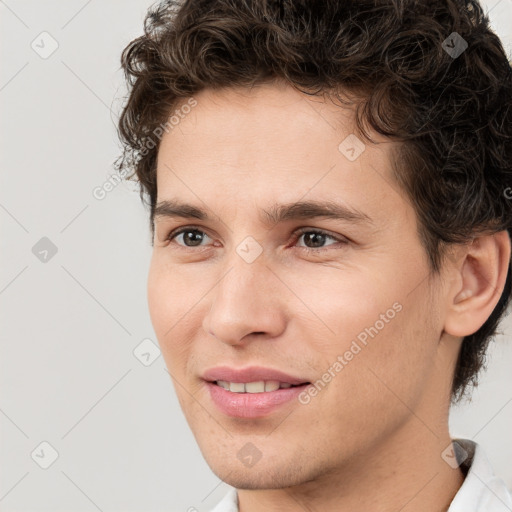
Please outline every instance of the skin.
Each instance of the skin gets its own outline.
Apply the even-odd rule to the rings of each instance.
[[[448,427],[451,382],[462,337],[476,331],[492,312],[503,290],[511,242],[506,232],[481,237],[454,252],[439,275],[430,275],[427,256],[418,236],[416,212],[392,177],[390,156],[395,144],[378,134],[355,161],[349,161],[337,148],[347,135],[354,133],[353,113],[319,97],[309,97],[277,81],[248,89],[204,90],[194,96],[198,104],[160,142],[157,171],[158,202],[174,198],[208,209],[214,220],[156,217],[153,251],[148,280],[148,299],[151,319],[185,417],[209,466],[218,477],[237,488],[241,512],[314,510],[331,511],[445,511],[464,480],[462,472],[449,466],[440,455],[451,443]],[[350,346],[357,335],[375,323],[395,302],[403,307],[333,379],[305,406],[293,400],[266,417],[254,419],[231,418],[217,410],[200,375],[208,368],[224,364],[234,367],[260,365],[277,369],[316,382]],[[259,208],[306,199],[339,201],[368,215],[373,221],[365,225],[334,219],[287,220],[269,229],[258,216]],[[258,241],[264,251],[249,265],[235,249],[249,235]],[[198,246],[187,246],[183,235],[169,241],[170,231],[189,225],[203,232]],[[301,227],[324,230],[350,241],[346,245],[326,236],[324,242],[293,234]],[[250,441],[262,455],[253,467],[243,465],[236,453]],[[308,246],[317,251],[308,255],[303,249]]]

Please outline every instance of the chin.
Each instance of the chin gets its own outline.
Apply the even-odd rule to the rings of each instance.
[[[304,483],[313,479],[315,475],[307,474],[308,470],[298,461],[288,461],[282,460],[273,462],[261,460],[252,467],[245,467],[237,460],[231,464],[228,463],[226,458],[213,460],[206,458],[206,461],[213,473],[220,479],[229,485],[238,489],[256,490],[273,489],[279,489],[296,486]],[[314,473],[311,467],[309,473]]]
[[[265,469],[261,470],[253,469],[242,471],[234,470],[229,474],[229,470],[224,477],[220,474],[216,473],[219,478],[229,485],[238,489],[251,490],[261,490],[280,489],[295,486],[304,482],[299,477],[291,478],[291,475],[270,475]]]

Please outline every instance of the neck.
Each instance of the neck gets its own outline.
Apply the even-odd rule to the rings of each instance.
[[[280,489],[238,490],[239,512],[290,512],[300,510],[348,512],[371,510],[376,512],[446,512],[450,504],[463,482],[464,476],[460,468],[452,469],[440,455],[451,442],[447,422],[436,429],[426,425],[416,416],[411,416],[410,420],[394,436],[358,455],[342,466],[300,485]]]

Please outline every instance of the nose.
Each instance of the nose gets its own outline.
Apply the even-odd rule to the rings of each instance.
[[[280,301],[287,298],[283,286],[261,257],[249,264],[235,254],[231,260],[227,270],[223,274],[218,283],[208,295],[211,302],[210,310],[203,320],[203,327],[206,332],[224,343],[235,346],[245,343],[255,335],[264,336],[270,338],[278,336],[285,329],[285,312]]]

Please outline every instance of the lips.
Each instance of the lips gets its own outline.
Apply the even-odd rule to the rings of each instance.
[[[210,368],[203,373],[202,378],[208,382],[214,383],[221,381],[232,383],[250,383],[264,381],[276,381],[282,384],[288,384],[292,386],[296,386],[309,383],[307,379],[287,374],[281,371],[270,368],[260,367],[255,366],[241,369],[238,369],[225,366]]]
[[[220,412],[227,416],[249,420],[268,416],[288,404],[299,404],[297,397],[311,384],[307,379],[285,373],[279,370],[256,366],[239,369],[224,366],[207,369],[202,376],[205,382],[205,387],[208,391],[210,399]]]

